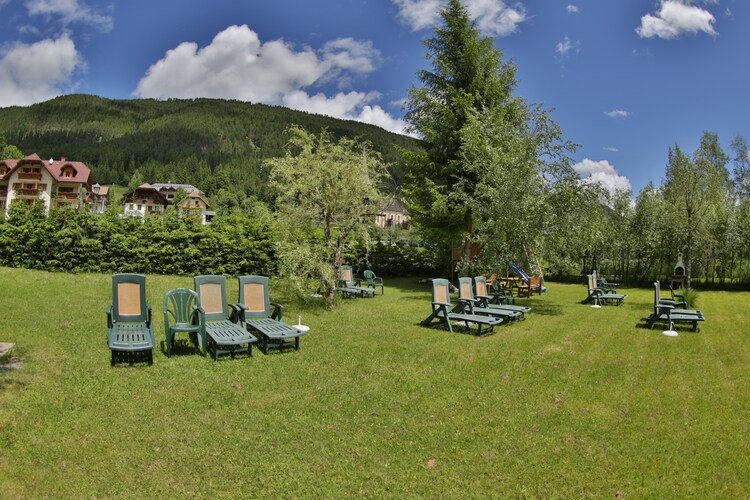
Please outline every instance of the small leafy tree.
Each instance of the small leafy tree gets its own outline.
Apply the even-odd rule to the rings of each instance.
[[[294,285],[299,294],[314,290],[322,280],[327,306],[333,307],[338,268],[342,263],[344,252],[352,236],[368,237],[366,227],[382,204],[382,197],[378,187],[386,172],[385,166],[376,152],[366,143],[347,138],[335,140],[326,129],[316,136],[298,127],[292,127],[285,157],[268,160],[266,164],[270,171],[270,187],[275,196],[277,231],[277,254],[280,276]]]

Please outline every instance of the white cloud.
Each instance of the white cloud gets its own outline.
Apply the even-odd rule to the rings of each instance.
[[[525,7],[519,1],[511,4],[503,0],[464,0],[470,16],[475,19],[480,30],[495,36],[508,36],[517,30],[518,25],[527,19]],[[415,31],[431,28],[439,22],[441,9],[445,6],[446,0],[391,0],[398,7],[398,16]]]
[[[312,113],[323,114],[337,118],[358,121],[373,124],[394,132],[403,133],[406,124],[403,120],[391,117],[381,106],[369,104],[380,96],[376,93],[365,93],[359,92],[339,93],[330,98],[321,93],[311,96],[300,90],[284,95],[283,104],[288,107]]]
[[[603,150],[616,153],[619,152],[619,149],[615,147],[609,146],[605,147],[604,146]]]
[[[569,37],[565,36],[563,41],[557,43],[555,47],[555,52],[561,55],[565,55],[572,50],[576,52],[580,52],[580,41],[576,41],[574,42],[569,39]]]
[[[627,111],[618,109],[615,109],[604,113],[611,118],[625,118],[629,116],[631,114]]]
[[[570,14],[578,13],[580,10],[578,6],[572,4],[568,4],[566,8],[567,12]]]
[[[44,16],[49,19],[53,18],[59,18],[63,25],[67,26],[73,23],[83,23],[94,27],[103,32],[108,32],[114,27],[114,18],[110,15],[96,11],[84,4],[79,3],[78,0],[27,0],[25,4],[30,15],[39,15]]]
[[[627,177],[619,175],[614,167],[606,160],[595,161],[587,158],[581,162],[574,165],[574,169],[584,178],[584,182],[596,183],[599,184],[612,194],[618,191],[627,191],[633,189]]]
[[[50,99],[61,94],[61,87],[69,85],[74,71],[82,66],[82,61],[73,41],[66,33],[55,40],[47,39],[31,44],[16,44],[0,56],[0,107],[15,105],[23,106]]]
[[[712,26],[715,21],[714,16],[706,10],[680,0],[662,0],[660,8],[656,15],[646,14],[641,19],[641,25],[635,30],[641,38],[659,37],[665,39],[673,39],[685,34],[695,34],[699,32],[703,32],[713,36],[718,35]]]
[[[168,51],[163,58],[152,65],[137,86],[133,95],[150,98],[180,98],[213,97],[282,105],[305,111],[375,124],[399,133],[403,132],[403,122],[391,117],[380,107],[371,105],[380,96],[376,93],[348,92],[329,97],[321,93],[311,95],[304,89],[333,79],[346,80],[346,75],[355,74],[362,75],[374,71],[381,60],[380,54],[370,43],[347,38],[326,42],[318,54],[309,46],[297,51],[282,40],[276,40],[263,43],[255,32],[246,26],[232,26],[217,34],[208,46],[201,48],[193,42],[185,42]]]

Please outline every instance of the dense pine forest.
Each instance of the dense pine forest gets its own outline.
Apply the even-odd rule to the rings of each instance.
[[[27,107],[0,108],[0,131],[10,144],[17,146],[24,154],[37,153],[41,157],[67,158],[84,162],[92,168],[95,181],[101,184],[129,184],[132,180],[191,183],[212,196],[223,189],[262,199],[266,197],[267,173],[263,171],[262,164],[265,159],[282,155],[287,138],[286,132],[291,125],[297,125],[315,133],[326,127],[334,136],[356,137],[369,141],[388,164],[397,161],[399,147],[413,148],[417,142],[409,137],[392,133],[375,126],[292,110],[287,108],[222,99],[112,100],[89,95],[67,95]],[[397,180],[400,174],[392,168],[391,172]]]

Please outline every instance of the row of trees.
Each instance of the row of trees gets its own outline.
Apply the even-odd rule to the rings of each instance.
[[[704,132],[697,150],[688,154],[677,143],[668,149],[665,176],[660,186],[647,185],[631,203],[630,193],[623,192],[607,198],[588,214],[589,223],[582,230],[591,244],[584,254],[589,260],[584,262],[584,267],[600,265],[621,276],[642,280],[671,276],[678,254],[682,252],[689,286],[695,277],[708,284],[746,283],[750,278],[750,190],[750,173],[747,144],[742,137],[732,140],[730,153],[723,151],[716,133]]]
[[[403,195],[422,240],[432,243],[426,247],[396,247],[398,252],[378,244],[370,223],[394,184],[381,151],[361,139],[297,126],[287,130],[284,152],[263,161],[258,200],[232,196],[223,186],[213,192],[237,214],[208,227],[195,226],[169,215],[163,220],[132,221],[111,215],[96,223],[89,215],[57,212],[47,220],[16,207],[0,230],[0,247],[7,265],[92,271],[128,270],[128,265],[143,272],[187,274],[212,272],[277,274],[303,295],[322,284],[330,305],[335,295],[336,269],[342,262],[375,269],[382,275],[401,267],[396,260],[415,263],[404,272],[434,275],[505,272],[512,261],[548,275],[577,276],[597,268],[623,279],[648,280],[670,276],[679,251],[683,253],[689,277],[717,283],[750,278],[750,167],[746,142],[740,138],[733,140],[731,156],[723,151],[715,134],[705,133],[697,150],[689,155],[676,144],[668,150],[664,182],[659,186],[648,185],[633,201],[629,192],[608,193],[598,185],[582,181],[571,166],[574,149],[545,109],[514,95],[516,66],[503,60],[491,37],[482,37],[460,0],[449,0],[433,37],[426,40],[431,69],[418,73],[423,86],[410,88],[406,117],[412,131],[422,138],[418,148],[400,148],[399,171],[404,172]],[[193,167],[218,185],[244,175],[241,168],[225,177],[203,164]],[[159,163],[144,162],[138,172],[159,173]],[[181,161],[207,161],[187,154]],[[734,162],[734,178],[728,171],[729,162]]]

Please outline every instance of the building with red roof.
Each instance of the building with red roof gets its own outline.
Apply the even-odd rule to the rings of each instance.
[[[57,160],[42,160],[36,153],[20,159],[0,160],[0,208],[6,211],[12,203],[25,203],[32,206],[38,202],[43,202],[47,211],[52,207],[69,206],[73,208],[83,207],[90,199],[92,184],[91,170],[82,162],[69,161],[64,158]]]

